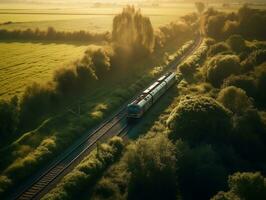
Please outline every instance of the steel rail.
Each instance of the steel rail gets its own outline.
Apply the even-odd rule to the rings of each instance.
[[[96,128],[80,142],[71,148],[69,152],[65,152],[65,155],[54,163],[46,170],[31,183],[27,186],[20,192],[10,199],[23,200],[29,200],[39,198],[42,191],[52,183],[65,171],[71,166],[78,160],[85,157],[100,140],[114,127],[119,124],[122,120],[126,118],[126,107],[124,104],[117,112]],[[183,62],[191,53],[195,51],[202,42],[201,36],[197,37],[192,46],[185,54],[180,57],[169,63],[169,68],[165,71],[171,71],[176,70],[177,65]],[[127,133],[131,126],[126,123],[121,123],[122,125],[119,129],[114,135],[119,135],[122,137],[126,137]]]

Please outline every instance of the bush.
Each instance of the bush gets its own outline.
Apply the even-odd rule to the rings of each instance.
[[[219,103],[213,99],[209,97],[197,96],[184,96],[180,101],[178,105],[172,112],[170,116],[167,121],[167,123],[171,131],[171,137],[175,139],[180,137],[193,143],[197,143],[203,141],[211,141],[216,142],[221,141],[226,138],[227,135],[231,128],[231,116],[230,112]]]
[[[245,112],[245,111],[253,106],[250,98],[247,96],[245,91],[241,89],[234,86],[230,86],[220,90],[220,91],[218,95],[217,100],[223,104],[226,108],[230,109],[233,113],[237,114],[241,114]]]
[[[248,71],[252,70],[257,66],[261,64],[266,61],[266,50],[261,50],[263,49],[254,51],[250,54],[249,55],[241,64],[243,66],[244,70],[244,71]]]
[[[12,182],[7,176],[0,176],[0,198],[1,196],[5,190],[9,187],[10,187],[10,186]]]
[[[217,43],[211,46],[208,51],[207,55],[210,56],[214,56],[218,54],[223,52],[227,52],[230,51],[230,47],[225,43],[223,42],[219,42],[221,43]]]
[[[19,122],[19,118],[18,101],[17,97],[13,97],[10,102],[0,100],[0,138],[1,142],[0,143],[3,143],[9,140],[13,137],[16,130]]]
[[[132,174],[129,182],[128,195],[128,199],[176,199],[177,194],[176,191],[176,170],[175,165],[176,161],[174,151],[174,145],[163,135],[157,136],[152,138],[140,139],[135,144],[130,146],[126,155],[126,162],[128,171]]]
[[[223,88],[225,88],[229,86],[234,86],[240,88],[245,91],[246,91],[247,95],[251,97],[255,97],[256,93],[256,86],[254,78],[250,76],[246,75],[232,75],[230,76],[224,80],[222,87]]]
[[[23,130],[27,130],[35,126],[38,122],[38,120],[51,111],[56,107],[53,107],[57,104],[58,100],[52,85],[51,84],[47,84],[46,86],[35,83],[34,82],[31,86],[27,87],[22,97],[20,105],[20,129]]]
[[[260,66],[255,70],[255,75],[257,79],[257,99],[259,103],[260,106],[265,107],[266,107],[266,94],[265,90],[266,84],[266,64],[264,64]]]
[[[220,192],[211,199],[214,200],[221,200],[225,199],[232,200],[239,199],[252,200],[256,199],[257,200],[261,200],[266,199],[266,179],[258,172],[254,173],[250,172],[244,172],[242,173],[238,172],[228,177],[229,192]]]
[[[85,157],[79,165],[75,167],[73,171],[63,178],[59,184],[49,193],[43,197],[44,200],[65,199],[72,199],[76,197],[84,190],[87,188],[91,188],[95,183],[99,177],[104,171],[109,166],[118,159],[121,155],[124,148],[123,142],[121,138],[117,137],[113,137],[106,143],[101,144],[97,147],[96,151]]]
[[[200,63],[204,58],[206,54],[208,49],[208,45],[206,44],[206,40],[204,40],[199,48],[186,60],[182,64],[178,66],[178,70],[182,73],[183,76],[188,77],[193,75],[193,72],[195,72],[197,68],[198,68]]]
[[[185,146],[178,140],[176,145],[177,149],[177,169],[179,186],[182,195],[182,199],[209,199],[213,195],[220,189],[225,187],[226,176],[227,176],[225,168],[224,168],[218,155],[210,145],[201,145],[194,148],[190,148]]]
[[[206,78],[213,86],[218,87],[223,83],[224,79],[228,77],[233,74],[236,74],[240,73],[241,67],[240,69],[239,59],[237,56],[233,55],[228,55],[224,56],[222,55],[218,55],[210,59],[206,66],[207,69]]]
[[[233,35],[229,37],[226,42],[227,42],[229,46],[230,46],[232,50],[238,53],[245,51],[246,47],[245,41],[243,37],[240,35]]]

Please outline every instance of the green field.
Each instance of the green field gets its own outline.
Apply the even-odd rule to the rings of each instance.
[[[114,15],[120,13],[124,5],[123,6],[105,7],[96,8],[98,7],[77,8],[51,9],[42,9],[44,10],[36,9],[0,9],[0,23],[11,22],[13,23],[9,24],[5,24],[0,25],[0,29],[6,29],[10,30],[19,29],[36,28],[45,29],[50,26],[52,26],[59,30],[67,31],[84,30],[95,32],[100,31],[110,31],[112,27],[112,22]],[[172,5],[168,4],[157,7],[150,7],[152,6],[143,7],[141,10],[144,15],[149,16],[154,27],[156,28],[160,26],[176,20],[181,16],[191,12],[196,12],[194,4],[176,4]]]
[[[82,56],[84,51],[89,47],[86,45],[60,44],[27,43],[9,42],[0,42],[0,98],[8,98],[14,95],[20,95],[28,85],[32,84],[32,82],[37,82],[41,83],[51,79],[52,75],[55,70],[68,64]],[[91,47],[96,47],[95,45],[91,45]]]
[[[126,5],[119,5],[95,7],[90,5],[82,7],[78,6],[71,8],[44,7],[43,9],[31,7],[29,8],[20,8],[20,9],[8,6],[3,6],[0,10],[0,29],[14,30],[15,29],[22,29],[33,28],[46,29],[50,26],[54,27],[58,30],[65,31],[76,31],[83,30],[95,32],[110,31],[112,27],[112,22],[114,15],[121,12],[122,8]],[[194,3],[179,3],[171,4],[162,4],[154,6],[149,5],[143,6],[141,10],[143,14],[150,17],[152,23],[155,28],[166,24],[172,21],[178,20],[179,17],[192,12],[196,11]],[[222,11],[227,11],[229,12],[234,11],[239,8],[242,4],[235,4],[228,7],[223,7],[222,4],[210,4],[210,6]],[[7,22],[11,22],[13,23],[4,24]]]

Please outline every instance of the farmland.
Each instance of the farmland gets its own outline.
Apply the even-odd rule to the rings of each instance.
[[[55,70],[68,64],[82,56],[84,51],[89,47],[85,45],[63,44],[52,44],[36,43],[0,42],[0,98],[8,98],[14,95],[20,95],[28,85],[32,84],[32,82],[37,82],[41,83],[51,79],[52,75]],[[95,45],[90,47],[96,47]]]
[[[33,8],[27,9],[11,9],[7,6],[0,9],[0,29],[14,30],[15,29],[25,29],[29,28],[33,29],[38,28],[42,30],[50,26],[54,27],[60,31],[76,31],[83,30],[97,32],[110,31],[112,27],[112,20],[115,15],[120,12],[124,5],[117,5],[115,6],[96,7],[94,6],[85,6],[85,8],[75,7],[77,8],[51,9],[53,8],[37,9]],[[153,27],[157,28],[170,22],[175,21],[181,16],[196,11],[194,3],[180,3],[178,4],[163,4],[159,6],[145,6],[141,8],[142,12],[145,15],[150,17]],[[213,4],[212,6],[223,11],[234,11],[241,5],[234,5],[225,8],[220,4]]]

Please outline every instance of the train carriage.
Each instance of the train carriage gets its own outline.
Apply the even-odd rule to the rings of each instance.
[[[141,118],[144,113],[165,93],[176,81],[176,73],[174,73],[170,72],[162,76],[155,82],[142,92],[143,93],[127,106],[127,117],[130,119],[134,118],[136,119]]]

